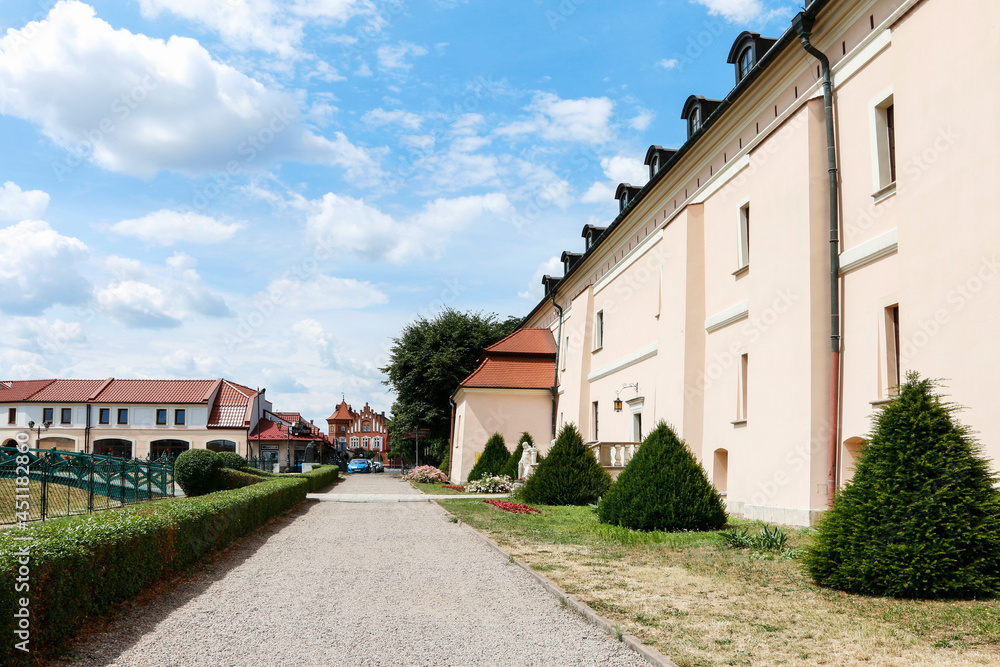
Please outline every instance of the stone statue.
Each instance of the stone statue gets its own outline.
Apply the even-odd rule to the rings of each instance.
[[[522,449],[524,450],[518,464],[518,479],[527,479],[534,470],[537,465],[537,456],[538,450],[533,446]]]
[[[304,463],[316,463],[317,459],[316,458],[317,453],[316,446],[315,442],[310,442],[306,447],[304,457]]]

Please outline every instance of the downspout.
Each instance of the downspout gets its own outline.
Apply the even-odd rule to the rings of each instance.
[[[85,437],[84,453],[90,453],[90,441],[91,419],[91,414],[92,406],[89,402],[86,406],[86,414]]]
[[[811,44],[810,39],[814,18],[801,12],[793,19],[792,24],[800,38],[804,50],[819,60],[822,70],[828,155],[830,232],[831,376],[829,416],[828,467],[827,493],[828,507],[832,505],[837,488],[837,455],[839,447],[838,427],[840,407],[840,351],[839,248],[838,182],[832,97],[833,88],[828,57]]]
[[[554,288],[550,293],[550,297],[553,305],[558,311],[558,326],[556,344],[556,354],[555,359],[554,382],[552,388],[552,437],[554,440],[557,436],[557,403],[559,379],[559,374],[560,352],[562,338],[561,333],[563,317],[563,309],[556,301],[556,291]]]
[[[449,439],[449,454],[448,458],[449,462],[449,469],[447,472],[449,480],[452,480],[451,473],[451,469],[453,468],[454,460],[455,428],[455,423],[457,406],[454,400],[454,394],[449,397],[449,403],[451,407],[451,413]]]

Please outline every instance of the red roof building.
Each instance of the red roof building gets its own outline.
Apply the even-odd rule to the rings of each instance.
[[[381,458],[385,459],[384,453],[389,451],[390,439],[385,412],[377,413],[367,404],[357,413],[343,399],[331,416],[327,418],[329,437],[341,451],[345,449],[360,449],[384,454]]]

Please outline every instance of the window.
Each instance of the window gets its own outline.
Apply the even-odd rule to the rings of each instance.
[[[167,409],[156,409],[156,425],[167,425]]]
[[[896,304],[885,308],[886,360],[886,366],[887,396],[893,396],[897,395],[901,377],[899,306]]]
[[[381,451],[382,449],[382,437],[374,437],[372,440],[372,446],[374,450]]]
[[[345,425],[341,425],[340,429],[341,431],[342,432],[346,431],[346,427]]]
[[[370,448],[369,447],[370,439],[369,437],[362,437],[361,442],[362,447],[366,449]]]
[[[737,417],[737,421],[746,421],[748,412],[748,354],[742,354],[741,359],[738,395]]]
[[[563,349],[561,352],[562,356],[561,365],[561,370],[564,371],[566,370],[567,364],[566,360],[569,346],[570,339],[568,335],[565,340],[565,344]]]
[[[750,260],[749,256],[750,250],[750,204],[748,203],[740,208],[738,236],[739,244],[739,269],[748,268]]]
[[[43,418],[42,420],[43,424],[51,424],[54,420],[54,408],[43,408]]]
[[[367,422],[363,424],[363,432],[371,432],[371,425]]]
[[[359,445],[359,437],[357,436],[352,436],[350,439],[350,443],[352,448],[357,448]]]
[[[873,150],[873,164],[874,188],[877,195],[894,184],[896,180],[895,123],[893,98],[891,94],[881,102],[874,105],[872,116]]]
[[[632,413],[632,424],[633,428],[632,437],[632,442],[641,442],[643,437],[642,432],[642,412]]]
[[[713,483],[717,491],[724,496],[727,494],[728,464],[728,451],[725,449],[718,449],[714,451]]]
[[[175,425],[186,425],[186,411],[183,409],[175,409],[174,422]]]
[[[99,411],[99,424],[106,425],[110,424],[110,408],[101,408]]]
[[[206,443],[206,448],[211,451],[220,452],[236,452],[236,442],[225,440],[214,440]]]
[[[72,408],[61,408],[61,415],[60,424],[72,424]]]
[[[751,46],[747,46],[741,53],[739,57],[738,63],[739,79],[741,80],[747,76],[752,69],[754,65],[753,50]]]
[[[651,160],[649,164],[649,175],[651,179],[659,170],[659,166],[660,164],[659,159],[659,155],[654,155]]]
[[[121,408],[117,410],[117,424],[122,425],[128,425],[128,409],[121,409]]]
[[[603,345],[604,315],[603,310],[597,313],[595,318],[594,335],[594,351],[601,349]]]
[[[598,403],[596,400],[592,405],[593,434],[593,440],[598,442],[599,436],[599,427],[598,418],[599,412],[598,407]]]
[[[16,423],[17,412],[17,408],[8,408],[8,424],[12,425]]]
[[[698,105],[692,108],[689,118],[689,137],[692,136],[700,130],[701,126],[701,109]]]

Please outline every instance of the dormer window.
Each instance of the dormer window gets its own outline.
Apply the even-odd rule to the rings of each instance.
[[[624,211],[632,202],[641,189],[628,183],[622,183],[618,186],[615,197],[618,199],[620,206],[620,211]]]
[[[582,231],[582,235],[585,240],[585,249],[589,251],[606,228],[594,226],[594,225],[589,224],[584,226]]]
[[[666,166],[667,162],[671,159],[676,152],[675,150],[666,149],[657,145],[649,146],[644,162],[649,168],[649,177],[651,181],[655,175]]]
[[[718,100],[708,100],[701,96],[692,95],[687,100],[683,108],[681,118],[688,122],[688,138],[690,138],[699,132],[702,128],[705,122],[718,107],[722,102]]]
[[[747,77],[768,50],[777,42],[773,39],[761,37],[759,33],[753,33],[746,31],[739,35],[733,44],[727,62],[735,66],[736,83],[738,84]]]
[[[581,253],[575,253],[566,251],[562,253],[561,260],[564,266],[564,275],[567,275],[576,264],[583,256]]]
[[[688,119],[689,125],[688,135],[691,136],[697,133],[701,127],[701,111],[700,107],[695,107]]]
[[[747,46],[740,55],[737,63],[739,74],[739,79],[741,80],[747,76],[753,67],[754,63],[753,47]]]

